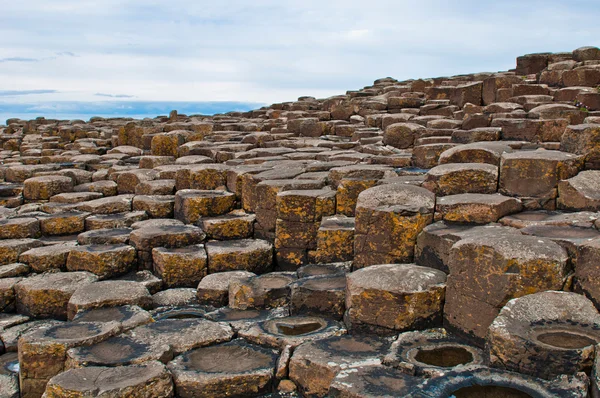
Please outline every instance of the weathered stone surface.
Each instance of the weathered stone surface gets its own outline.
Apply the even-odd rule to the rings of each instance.
[[[554,198],[556,189],[559,181],[575,176],[583,166],[582,157],[557,151],[536,150],[538,151],[522,151],[503,154],[500,169],[499,192],[508,196],[543,198],[547,197]]]
[[[568,126],[561,138],[561,143],[560,150],[583,156],[586,169],[600,169],[600,124],[582,124]]]
[[[227,272],[218,272],[207,276],[202,279],[198,285],[197,290],[197,295],[199,303],[203,304],[212,305],[216,307],[224,306],[228,304],[229,296],[229,284],[234,280],[247,278],[255,275],[256,274],[246,271],[231,271]]]
[[[282,350],[286,347],[297,347],[306,342],[324,339],[334,336],[344,335],[346,330],[341,323],[324,318],[308,316],[290,316],[288,317],[278,317],[254,324],[242,329],[238,332],[239,336],[254,343],[280,349]]]
[[[41,231],[43,235],[47,236],[52,235],[67,235],[76,234],[85,231],[85,220],[89,215],[88,213],[80,212],[66,212],[42,217],[39,218]]]
[[[236,340],[231,342],[210,347],[199,348],[184,354],[169,363],[168,367],[173,376],[178,397],[204,397],[245,396],[256,395],[269,391],[272,387],[274,376],[274,371],[277,355],[275,351],[246,343],[241,340]]]
[[[380,357],[384,355],[390,345],[388,341],[378,338],[359,336],[340,336],[307,343],[300,346],[296,349],[290,361],[290,379],[297,384],[302,392],[307,395],[322,397],[327,396],[331,384],[336,376],[340,371],[370,364],[380,364]]]
[[[392,334],[396,329],[400,331],[423,328],[441,325],[446,276],[442,271],[411,264],[386,264],[371,266],[354,272],[347,275],[346,293],[346,309],[345,320],[349,327],[361,331],[366,331],[383,334]]]
[[[210,241],[205,244],[208,257],[209,273],[239,270],[243,270],[257,273],[261,273],[271,270],[273,263],[273,247],[269,242],[261,240],[240,239],[242,240],[218,241]]]
[[[195,348],[212,345],[231,340],[234,334],[230,326],[223,323],[214,322],[203,319],[164,319],[142,326],[138,327],[127,333],[142,342],[149,343],[153,342],[168,345],[175,356]]]
[[[449,266],[450,275],[448,276],[444,309],[444,322],[446,327],[470,339],[477,344],[481,344],[488,327],[508,300],[525,295],[547,290],[560,290],[564,285],[568,271],[567,264],[568,257],[566,251],[557,244],[545,238],[526,236],[496,229],[494,232],[462,239],[453,246],[450,253]]]
[[[72,369],[53,377],[47,384],[44,396],[48,398],[57,398],[66,396],[75,397],[100,396],[142,398],[153,398],[172,397],[174,393],[174,388],[171,376],[163,364],[152,361],[144,364],[113,368],[99,367],[89,367],[78,369]]]
[[[22,397],[40,397],[44,391],[47,383],[50,379],[64,370],[66,359],[66,353],[69,348],[85,345],[95,344],[119,333],[119,326],[117,322],[95,323],[68,323],[39,329],[30,334],[26,334],[19,339],[18,347],[20,370],[19,374]]]
[[[558,182],[558,191],[557,208],[573,211],[600,211],[600,171],[592,170],[583,171],[571,178]]]
[[[254,231],[254,223],[256,219],[256,216],[252,214],[248,214],[242,211],[234,211],[225,215],[213,217],[202,217],[198,220],[198,224],[207,235],[207,239],[227,240],[252,238]]]
[[[399,370],[379,365],[365,365],[350,369],[341,371],[332,382],[329,391],[331,397],[355,397],[359,398],[384,397],[405,397],[409,396],[417,389],[421,379],[407,374]]]
[[[481,163],[452,163],[437,166],[428,171],[422,186],[440,196],[468,193],[491,194],[497,192],[498,176],[498,168],[492,165]]]
[[[345,275],[323,275],[303,278],[291,284],[290,311],[293,315],[302,315],[325,316],[332,319],[341,320],[345,310],[345,301],[346,279]]]
[[[60,270],[65,271],[68,257],[70,252],[76,248],[72,245],[66,244],[56,244],[58,245],[45,246],[34,248],[22,253],[19,257],[19,261],[26,264],[34,271],[39,273],[51,270]]]
[[[234,279],[229,282],[229,307],[236,309],[267,309],[285,306],[289,304],[291,290],[289,285],[296,279],[296,275],[292,273],[286,273],[282,272],[278,273],[273,272],[265,275],[248,277],[243,279]]]
[[[16,306],[18,312],[35,318],[53,318],[63,320],[67,319],[67,306],[70,299],[74,293],[78,288],[87,286],[97,280],[96,276],[87,272],[68,272],[62,273],[53,273],[41,274],[24,279],[15,286],[15,291],[17,299]]]
[[[441,375],[462,365],[475,364],[479,365],[484,363],[484,354],[482,350],[466,344],[443,329],[430,329],[422,331],[412,331],[401,333],[392,345],[390,351],[383,359],[384,364],[401,370],[405,373],[412,375],[431,377]]]
[[[449,263],[450,251],[453,245],[460,240],[470,236],[474,236],[483,235],[487,233],[492,233],[499,228],[503,228],[496,224],[478,226],[467,224],[458,224],[442,221],[428,225],[418,236],[415,249],[415,260],[416,264],[441,270],[446,273],[449,273],[448,264]],[[516,229],[504,228],[506,232],[520,233]]]
[[[105,229],[128,228],[134,223],[139,221],[146,220],[148,217],[146,211],[134,211],[132,212],[106,214],[101,214],[89,216],[85,220],[85,224],[86,230]]]
[[[35,239],[25,238],[23,239],[6,239],[0,240],[0,264],[4,265],[13,263],[17,262],[20,255],[25,252],[33,248],[43,246],[42,242]]]
[[[87,245],[74,247],[69,253],[67,258],[66,267],[68,271],[87,271],[98,276],[99,279],[105,279],[124,274],[132,270],[134,266],[137,262],[135,249],[132,246],[116,244],[117,245]]]
[[[422,229],[433,220],[433,212],[435,204],[435,196],[430,192],[422,188],[406,185],[391,184],[372,188],[362,192],[359,196],[355,221],[354,262],[354,267],[361,267],[376,264],[411,261],[413,257],[414,247],[417,236]]]
[[[128,330],[138,326],[152,322],[153,320],[149,312],[137,306],[133,306],[125,305],[126,306],[100,308],[79,312],[73,319],[73,321],[86,322],[108,322],[112,321],[119,322],[123,331]]]
[[[383,138],[383,143],[399,149],[403,149],[411,147],[416,139],[425,131],[424,127],[418,124],[412,123],[395,123],[386,128]]]
[[[190,246],[172,249],[166,248],[155,248],[152,250],[153,262],[153,270],[163,281],[166,287],[196,287],[198,284],[207,273],[207,255],[203,245],[194,245]]]
[[[0,239],[15,239],[38,238],[41,234],[39,221],[35,218],[30,218],[27,217],[23,218],[17,218],[0,220]]]
[[[201,217],[222,215],[231,211],[235,202],[235,194],[229,192],[216,190],[214,191],[203,190],[186,189],[177,191],[175,198],[174,213],[176,218],[185,223],[188,224],[197,222]]]
[[[71,178],[64,176],[57,176],[44,176],[28,178],[28,179],[24,181],[24,186],[23,195],[26,200],[47,200],[51,197],[58,194],[73,191],[73,182]]]
[[[521,211],[522,206],[518,199],[512,198],[497,194],[490,195],[465,193],[467,194],[462,194],[445,196],[437,199],[434,219],[437,221],[442,220],[453,222],[485,224],[498,221],[501,217]]]
[[[499,220],[501,224],[517,228],[522,228],[535,225],[554,225],[565,226],[570,225],[578,227],[586,227],[590,228],[594,226],[594,222],[600,217],[600,213],[588,212],[566,213],[552,211],[538,210],[540,211],[526,211],[507,216]]]
[[[67,311],[69,319],[73,319],[76,314],[81,311],[95,308],[112,307],[126,305],[136,305],[147,309],[151,304],[151,298],[147,288],[140,283],[131,281],[102,281],[88,284],[79,288],[73,293],[68,302]]]
[[[487,353],[492,366],[547,379],[551,379],[562,374],[573,374],[579,371],[590,372],[594,361],[594,347],[600,339],[600,316],[591,301],[579,294],[564,292],[548,291],[529,295],[509,301],[489,327]]]

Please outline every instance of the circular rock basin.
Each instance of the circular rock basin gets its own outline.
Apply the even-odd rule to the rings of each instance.
[[[544,330],[539,332],[535,337],[538,342],[557,348],[571,350],[575,350],[580,349],[597,344],[597,340],[594,338],[578,332],[566,330],[557,330],[553,331]]]
[[[280,348],[290,345],[294,347],[304,342],[321,339],[328,337],[342,335],[346,333],[345,328],[338,322],[317,317],[307,316],[292,316],[288,317],[271,319],[254,325],[248,328],[239,331],[239,336],[257,344]]]
[[[449,398],[525,398],[531,398],[533,395],[511,388],[491,385],[489,386],[478,386],[476,385],[462,388],[452,393]]]
[[[449,345],[447,346],[439,346],[432,348],[427,348],[419,349],[414,356],[414,360],[431,366],[442,367],[452,367],[467,364],[472,362],[474,358],[472,353],[463,347]]]
[[[442,328],[419,331],[414,331],[401,333],[393,344],[390,351],[383,359],[383,364],[401,369],[410,374],[429,377],[435,376],[447,372],[452,368],[462,365],[484,364],[484,356],[481,349],[466,344]]]
[[[320,331],[324,329],[328,326],[327,322],[323,319],[314,317],[286,317],[288,318],[277,319],[266,321],[264,324],[264,328],[268,333],[290,336],[299,336]]]

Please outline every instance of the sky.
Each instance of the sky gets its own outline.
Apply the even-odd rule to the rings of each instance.
[[[527,53],[569,51],[585,45],[600,46],[600,2],[596,0],[510,0],[494,1],[454,0],[391,1],[385,0],[219,0],[19,0],[0,0],[0,117],[8,114],[73,116],[92,113],[142,116],[180,105],[190,112],[255,109],[264,104],[294,100],[304,95],[322,98],[370,85],[377,78],[389,76],[399,79],[434,77],[514,68],[516,57]]]

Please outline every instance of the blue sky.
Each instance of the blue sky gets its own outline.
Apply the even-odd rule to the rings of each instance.
[[[308,0],[224,0],[220,1],[190,0],[101,0],[4,0],[0,27],[0,115],[20,104],[28,109],[59,109],[68,102],[199,102],[232,101],[254,105],[293,100],[302,95],[326,97],[371,84],[376,78],[390,76],[400,79],[513,69],[517,55],[545,51],[569,51],[584,45],[600,45],[600,4],[597,0],[583,1],[460,1]]]

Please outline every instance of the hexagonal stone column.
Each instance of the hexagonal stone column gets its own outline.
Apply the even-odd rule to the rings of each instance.
[[[236,340],[231,342],[210,347],[199,348],[181,355],[167,365],[172,374],[178,396],[185,398],[196,398],[200,397],[213,398],[228,396],[252,396],[267,392],[270,390],[274,377],[274,371],[278,355],[275,351],[246,343],[242,340]]]
[[[72,369],[53,377],[47,384],[44,396],[48,398],[59,398],[67,396],[81,398],[89,396],[108,396],[116,398],[134,397],[139,398],[145,397],[154,398],[172,397],[174,393],[174,388],[170,373],[161,362],[151,361],[140,365],[122,366],[114,368],[100,367],[88,367],[77,369]]]
[[[385,264],[371,266],[354,272],[347,275],[346,295],[346,309],[345,319],[348,327],[360,331],[367,331],[382,334],[391,334],[397,330],[419,329],[441,325],[446,276],[443,272],[431,268],[423,267],[412,264]]]
[[[132,246],[119,244],[115,245],[87,245],[74,247],[69,253],[66,265],[68,271],[87,271],[97,275],[99,279],[106,279],[127,273],[137,264],[136,251]]]
[[[600,125],[596,124],[582,124],[578,125],[571,125],[567,127],[564,133],[561,137],[561,143],[560,150],[583,156],[586,169],[600,169]]]
[[[69,323],[48,328],[41,328],[31,333],[23,335],[19,340],[18,346],[20,369],[19,377],[22,397],[41,397],[49,380],[56,375],[63,371],[66,359],[66,353],[69,348],[98,343],[120,332],[118,322],[94,323],[89,323]]]
[[[311,396],[323,397],[327,396],[331,384],[338,373],[345,369],[350,369],[367,364],[380,364],[380,357],[386,353],[390,345],[386,340],[382,339],[364,336],[340,336],[306,343],[296,348],[289,364],[289,378],[296,383],[304,394]]]
[[[194,245],[180,248],[155,248],[152,250],[153,262],[153,270],[163,281],[166,287],[196,287],[201,280],[207,275],[207,255],[203,245]]]
[[[202,243],[206,235],[200,228],[194,226],[174,225],[167,225],[163,226],[150,226],[137,229],[132,232],[130,236],[130,244],[135,247],[138,252],[138,266],[142,269],[152,269],[152,249],[158,247],[177,248]]]
[[[555,199],[557,195],[557,188],[559,181],[575,176],[583,166],[583,157],[564,152],[545,150],[537,150],[535,151],[521,151],[503,154],[500,169],[499,192],[505,195],[522,198],[524,206],[529,209],[544,209],[551,210],[555,209]]]
[[[520,234],[516,229],[504,227],[497,224],[484,225],[478,226],[474,225],[449,223],[444,221],[440,221],[429,225],[425,227],[418,237],[415,249],[415,260],[416,264],[441,270],[446,273],[449,273],[448,265],[449,261],[450,251],[453,245],[460,240],[472,235],[475,236],[485,234],[493,231],[499,228],[509,232]]]
[[[52,270],[66,270],[67,259],[69,254],[75,247],[74,245],[60,244],[55,245],[45,246],[31,249],[23,253],[19,257],[19,261],[30,266],[33,271],[40,273]]]
[[[359,194],[355,222],[356,231],[354,245],[354,267],[358,268],[378,264],[412,261],[417,236],[426,225],[432,222],[435,203],[435,195],[423,188],[408,185],[391,184],[368,189]]]
[[[23,218],[17,218],[0,220],[0,239],[15,239],[36,238],[41,235],[40,222],[35,218],[25,217]]]
[[[67,235],[76,234],[85,231],[85,220],[89,215],[89,213],[70,211],[72,212],[67,212],[50,215],[42,217],[39,217],[41,231],[44,236]]]
[[[563,288],[568,272],[567,262],[568,256],[565,250],[557,244],[546,238],[520,235],[498,229],[486,234],[471,236],[456,243],[451,249],[449,263],[450,274],[447,281],[446,300],[444,307],[444,320],[445,326],[467,338],[477,345],[481,345],[489,326],[507,301],[524,295],[547,290],[559,290]]]
[[[322,217],[331,215],[335,213],[335,192],[329,188],[325,188],[318,190],[293,190],[277,193],[277,216],[275,236],[275,244],[277,261],[279,266],[284,269],[293,269],[308,262],[308,252],[316,248],[317,233]]]
[[[468,194],[462,194],[445,196],[437,199],[434,219],[437,221],[442,220],[461,223],[468,223],[485,224],[498,221],[501,217],[521,211],[522,206],[520,200],[513,198],[497,194],[488,195],[486,194]]]
[[[85,272],[72,272],[64,273],[61,272],[57,273],[51,273],[41,274],[29,277],[18,283],[15,287],[15,291],[17,299],[16,306],[18,312],[36,318],[53,318],[63,320],[67,320],[67,308],[69,300],[78,288],[83,287],[96,281],[97,277],[91,273]]]
[[[28,179],[24,181],[24,186],[23,195],[25,199],[30,201],[47,200],[52,196],[62,193],[73,191],[73,181],[70,177],[54,175],[50,176],[44,176],[28,178]]]
[[[187,189],[176,191],[174,213],[176,218],[187,224],[194,223],[204,216],[215,216],[225,214],[232,210],[235,202],[235,194],[225,191],[213,190],[215,191]]]
[[[199,303],[218,307],[227,306],[229,299],[229,286],[232,281],[240,279],[244,279],[255,275],[254,273],[245,271],[230,271],[228,272],[219,272],[208,275],[201,280],[197,287],[197,298]]]
[[[341,320],[345,310],[345,301],[346,279],[345,275],[323,275],[303,278],[291,284],[290,312],[295,315],[304,315],[323,316],[334,319]]]
[[[243,270],[258,273],[262,273],[271,270],[273,263],[273,247],[269,242],[261,240],[244,239],[240,240],[220,241],[210,241],[205,244],[208,257],[208,268],[210,273],[239,270]]]
[[[6,239],[0,240],[0,264],[3,265],[14,263],[18,261],[20,254],[21,254],[33,248],[43,246],[42,242],[36,239],[25,238],[23,239]]]
[[[349,261],[353,259],[354,249],[355,218],[337,215],[323,218],[317,233],[317,248],[312,254],[316,263],[328,263]]]
[[[458,163],[484,163],[499,166],[501,159],[501,155],[505,152],[511,152],[513,151],[511,147],[505,143],[501,142],[476,142],[462,145],[446,150],[440,155],[439,162],[441,164]]]
[[[97,282],[82,286],[75,291],[69,300],[67,308],[67,314],[69,319],[73,319],[78,312],[89,309],[127,305],[136,305],[146,309],[150,307],[151,303],[151,297],[146,287],[140,283],[131,281],[110,280]]]
[[[600,341],[600,315],[591,301],[579,294],[564,292],[548,291],[529,295],[509,301],[489,328],[486,347],[491,366],[527,374],[547,379],[551,379],[562,374],[573,374],[580,371],[590,372],[594,361],[596,344]]]
[[[172,218],[174,213],[175,195],[137,195],[133,198],[132,205],[133,211],[144,211],[152,218]]]
[[[242,210],[235,210],[225,215],[212,217],[201,217],[198,224],[204,231],[207,235],[207,239],[225,240],[252,238],[254,231],[254,225],[256,218],[256,216],[252,214],[247,214]]]
[[[575,176],[566,180],[562,180],[558,184],[557,208],[573,211],[580,211],[584,210],[596,212],[600,210],[600,171],[592,170],[587,170],[581,172]]]
[[[23,279],[19,277],[14,278],[0,278],[0,312],[15,312],[15,307],[16,298],[14,286]]]
[[[295,273],[275,272],[263,275],[250,277],[243,279],[236,279],[231,281],[229,285],[229,307],[236,309],[267,309],[287,306],[289,303],[291,289],[289,285],[297,279]]]
[[[600,308],[600,270],[598,270],[598,261],[600,261],[600,239],[596,238],[580,245],[577,249],[576,263],[574,279],[574,290],[584,294],[595,304],[597,308]]]
[[[498,167],[494,165],[479,163],[451,163],[441,165],[434,167],[427,172],[424,182],[422,186],[440,196],[470,193],[491,194],[497,192],[498,176]]]

